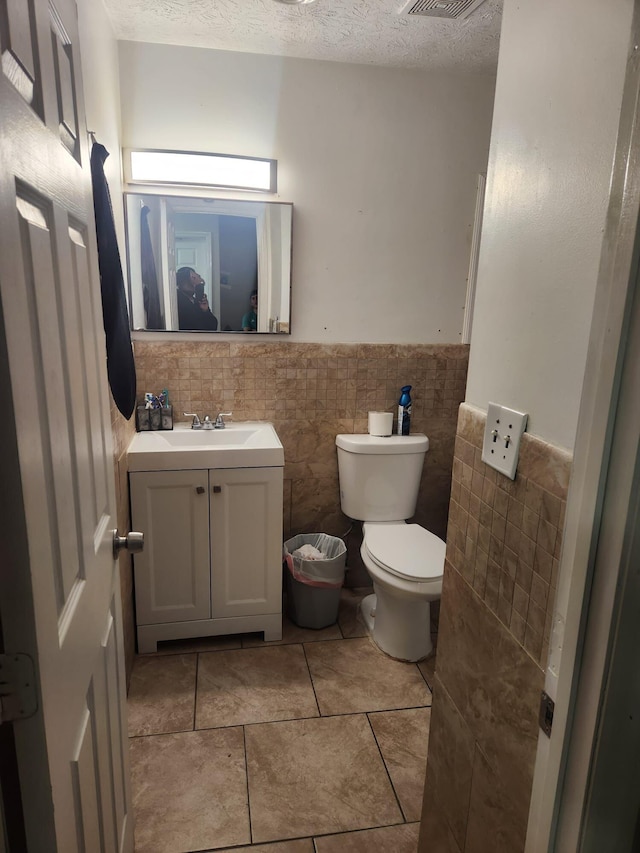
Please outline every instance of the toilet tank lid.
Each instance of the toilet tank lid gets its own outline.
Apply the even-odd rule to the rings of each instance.
[[[382,455],[389,454],[400,454],[423,453],[427,451],[429,446],[429,438],[423,434],[415,434],[407,436],[374,436],[367,434],[340,434],[336,436],[337,448],[353,453]]]

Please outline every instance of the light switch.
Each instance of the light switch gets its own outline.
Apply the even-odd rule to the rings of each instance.
[[[528,415],[493,403],[489,403],[483,444],[482,461],[496,469],[511,479],[515,479],[518,460],[521,437],[526,427]]]

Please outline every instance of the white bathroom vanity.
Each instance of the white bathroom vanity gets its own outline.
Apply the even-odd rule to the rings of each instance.
[[[264,422],[229,424],[222,430],[193,430],[181,424],[172,431],[137,432],[128,449],[128,467],[133,528],[145,534],[145,550],[133,557],[138,648],[140,653],[155,652],[158,641],[251,632],[264,632],[265,640],[279,640],[282,634],[282,515],[284,450],[272,425]]]

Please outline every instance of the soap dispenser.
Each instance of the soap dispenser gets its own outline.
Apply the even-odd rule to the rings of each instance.
[[[410,421],[412,404],[410,395],[411,385],[406,385],[401,388],[401,393],[398,405],[397,435],[409,435],[410,431]]]

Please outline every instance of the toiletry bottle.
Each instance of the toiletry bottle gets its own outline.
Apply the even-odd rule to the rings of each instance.
[[[410,393],[412,386],[408,385],[402,387],[398,407],[397,435],[409,435],[410,431],[410,420],[412,407]]]

